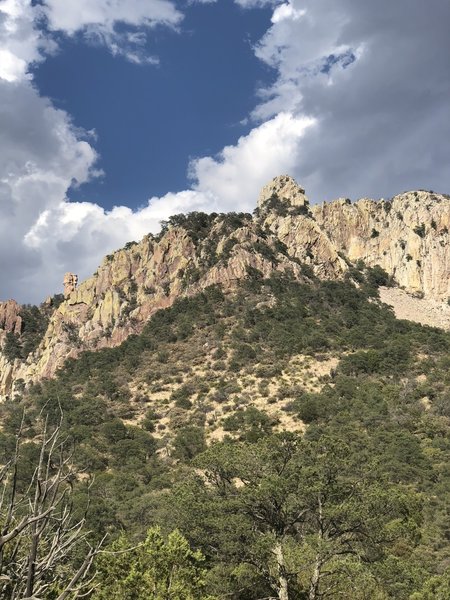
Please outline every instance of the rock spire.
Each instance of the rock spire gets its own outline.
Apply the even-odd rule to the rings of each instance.
[[[63,282],[64,288],[64,298],[68,298],[72,292],[76,289],[78,282],[78,276],[75,274],[69,272],[65,274]]]

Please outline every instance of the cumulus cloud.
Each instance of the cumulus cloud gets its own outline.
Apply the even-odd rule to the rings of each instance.
[[[88,247],[100,260],[105,253],[105,249],[110,250],[132,239],[138,239],[150,231],[155,232],[159,230],[161,221],[176,213],[198,210],[209,211],[222,211],[231,210],[252,211],[256,204],[255,192],[267,182],[267,178],[292,169],[295,164],[298,141],[313,124],[312,120],[295,118],[288,114],[281,114],[251,131],[250,135],[241,137],[236,146],[228,146],[216,157],[206,157],[194,160],[190,166],[192,189],[149,199],[146,205],[135,211],[123,206],[107,211],[92,203],[75,203],[61,202],[49,209],[41,212],[24,238],[28,246],[55,256],[62,248],[61,261],[67,260],[66,254],[68,245]],[[80,264],[83,272],[88,274],[92,264],[87,267]],[[86,260],[85,251],[80,256],[81,262]],[[267,146],[271,148],[270,156],[266,151]]]
[[[119,206],[107,211],[95,204],[87,202],[79,203],[62,202],[42,212],[24,236],[24,245],[29,251],[30,257],[39,257],[41,265],[30,264],[27,277],[20,282],[16,279],[14,283],[15,289],[37,301],[42,300],[44,290],[61,290],[62,275],[68,270],[76,272],[82,280],[91,275],[105,255],[121,247],[128,241],[141,239],[146,233],[159,231],[161,220],[166,219],[173,214],[195,210],[207,210],[215,200],[193,190],[175,194],[169,193],[161,198],[153,198],[143,207],[135,212],[124,206]]]
[[[235,4],[247,9],[265,7],[278,4],[280,0],[235,0]]]
[[[14,82],[24,78],[29,78],[28,69],[30,64],[43,60],[43,52],[50,52],[56,48],[53,41],[46,38],[35,26],[36,21],[42,13],[40,6],[32,6],[30,0],[0,0],[0,79],[10,82]]]
[[[307,130],[314,125],[314,119],[306,117],[295,117],[289,113],[279,113],[278,115],[256,127],[246,136],[241,137],[235,146],[226,146],[216,158],[206,157],[192,161],[190,167],[191,176],[196,182],[195,189],[215,197],[222,210],[252,210],[255,206],[258,190],[271,178],[294,169],[299,160],[300,142]]]
[[[41,301],[45,294],[60,290],[63,272],[74,265],[84,277],[92,272],[105,253],[157,227],[156,220],[124,207],[107,212],[92,203],[70,203],[66,196],[71,187],[79,185],[100,174],[95,167],[97,155],[89,135],[75,126],[67,113],[54,107],[49,99],[41,97],[32,80],[29,70],[31,65],[45,59],[46,55],[56,49],[56,43],[42,27],[45,18],[52,28],[71,34],[78,29],[98,28],[110,34],[109,42],[117,43],[113,29],[119,21],[131,26],[152,27],[157,24],[173,26],[182,18],[172,3],[161,0],[142,2],[135,0],[122,0],[118,2],[67,0],[63,3],[55,1],[33,5],[31,0],[0,0],[0,298],[15,297],[22,301]],[[139,41],[137,37],[127,39],[133,45]],[[178,204],[184,205],[180,198]]]
[[[450,7],[448,0],[431,0],[425,3],[420,0],[380,0],[376,3],[350,0],[292,0],[275,8],[271,26],[255,49],[256,55],[277,71],[278,77],[270,88],[260,90],[261,101],[253,113],[255,119],[264,120],[281,111],[314,118],[317,126],[307,131],[302,141],[303,152],[293,172],[316,200],[329,199],[338,195],[351,197],[391,195],[405,189],[420,188],[449,190],[450,126],[450,73],[448,68]]]
[[[157,58],[145,54],[145,44],[146,40],[145,29],[153,28],[159,25],[175,28],[181,21],[183,17],[182,13],[175,8],[175,3],[168,0],[44,0],[44,8],[50,30],[62,32],[71,36],[81,31],[90,39],[106,45],[114,55],[123,55],[129,60],[136,63],[153,62],[158,62]],[[119,23],[121,27],[120,32],[117,27]]]
[[[166,0],[78,0],[74,2],[66,0],[45,0],[44,4],[48,8],[47,13],[50,24],[53,29],[65,31],[70,34],[89,26],[96,26],[112,30],[118,22],[136,26],[142,25],[153,26],[157,24],[176,25],[182,18],[182,14],[176,9],[175,4]]]
[[[56,209],[65,198],[70,185],[84,182],[95,175],[96,152],[87,140],[80,139],[80,132],[75,130],[67,114],[54,108],[47,99],[41,97],[28,80],[11,83],[0,79],[0,293],[1,297],[18,295],[23,299],[37,299],[37,293],[42,291],[51,280],[47,273],[52,269],[51,263],[45,262],[41,252],[27,243],[27,235],[37,222],[43,222],[47,215]]]
[[[130,240],[140,238],[149,231],[158,232],[160,221],[176,213],[197,210],[251,210],[255,204],[257,191],[269,177],[292,170],[298,158],[298,142],[314,120],[283,112],[254,127],[250,134],[239,139],[235,146],[227,146],[216,156],[196,159],[189,165],[192,189],[177,193],[169,193],[160,198],[153,197],[137,211],[121,206],[108,211],[92,203],[76,203],[68,201],[67,194],[72,185],[80,185],[98,174],[95,169],[97,156],[91,140],[74,126],[66,112],[54,108],[49,100],[40,96],[28,74],[28,65],[42,59],[49,48],[45,39],[37,28],[37,20],[43,16],[25,0],[7,0],[0,7],[3,12],[2,47],[20,60],[20,69],[12,69],[0,81],[0,248],[1,298],[13,296],[25,301],[40,301],[46,294],[60,289],[62,277],[66,270],[76,271],[82,279],[90,274],[105,255]],[[52,27],[71,33],[103,19],[102,27],[111,29],[116,20],[122,17],[118,4],[111,3],[112,11],[107,16],[100,12],[108,7],[105,3],[90,2],[85,12],[53,13]],[[128,23],[142,21],[143,12],[133,16],[128,12]],[[48,9],[61,7],[55,0],[46,4]]]

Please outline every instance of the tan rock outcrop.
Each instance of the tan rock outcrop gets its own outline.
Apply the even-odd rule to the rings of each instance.
[[[78,276],[72,273],[69,272],[65,274],[63,282],[64,288],[64,298],[68,298],[71,294],[73,292],[74,292],[77,286],[78,282]]]
[[[363,260],[369,267],[378,264],[394,277],[395,281],[407,291],[413,293],[419,293],[439,301],[446,301],[450,294],[450,248],[449,244],[450,212],[450,197],[428,192],[419,191],[404,193],[396,196],[390,201],[378,201],[363,199],[352,204],[342,200],[312,207],[312,214],[317,223],[327,234],[337,251],[341,252],[351,261]]]
[[[264,210],[264,209],[272,198],[278,198],[281,202],[285,202],[292,207],[309,207],[309,202],[304,189],[300,187],[294,179],[288,175],[282,175],[275,178],[265,186],[262,189],[257,203],[258,208]]]
[[[17,335],[21,333],[22,325],[22,319],[20,315],[20,305],[14,300],[8,300],[8,301],[0,303],[0,330],[3,330],[3,332],[7,333],[11,332],[17,334]]]
[[[10,300],[0,303],[0,396],[11,389],[18,368],[21,362],[17,361],[12,365],[1,353],[7,334],[12,333],[15,335],[20,335],[22,328],[22,318],[20,315],[20,306],[15,300]]]

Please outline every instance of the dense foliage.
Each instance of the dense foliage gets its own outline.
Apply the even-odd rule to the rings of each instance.
[[[92,598],[147,598],[256,600],[264,597],[285,600],[332,598],[423,600],[448,598],[450,521],[445,498],[449,496],[450,334],[396,319],[390,309],[377,300],[377,285],[389,283],[383,270],[359,267],[350,271],[352,281],[300,283],[283,274],[265,281],[257,271],[235,293],[225,295],[215,286],[194,297],[184,298],[154,316],[139,336],[131,336],[118,348],[83,353],[78,360],[69,360],[54,380],[43,382],[1,406],[0,461],[4,463],[14,447],[15,434],[26,410],[21,434],[28,440],[22,452],[31,459],[37,452],[35,423],[38,413],[48,414],[49,423],[57,423],[63,411],[65,434],[76,450],[73,458],[81,471],[94,475],[87,523],[94,541],[108,533],[111,553],[98,558],[99,586]],[[307,369],[304,384],[288,377],[298,356],[317,366],[333,357],[335,367],[320,377],[320,386],[309,386]],[[73,495],[76,511],[86,506],[87,490],[75,482]],[[272,407],[281,409],[292,431],[284,431]]]

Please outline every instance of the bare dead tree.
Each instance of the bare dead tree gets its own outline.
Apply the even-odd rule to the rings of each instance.
[[[85,529],[87,505],[83,516],[75,520],[72,500],[73,486],[76,476],[72,461],[72,451],[62,433],[62,414],[59,423],[50,431],[47,419],[43,419],[38,459],[29,482],[25,489],[19,490],[19,469],[22,444],[22,425],[17,435],[14,454],[10,461],[0,469],[0,597],[5,600],[43,600],[50,589],[55,600],[67,600],[86,596],[92,588],[93,578],[90,573],[94,559],[100,550],[102,542],[96,545],[89,544],[89,532]],[[81,557],[75,567],[71,567],[75,552]]]

